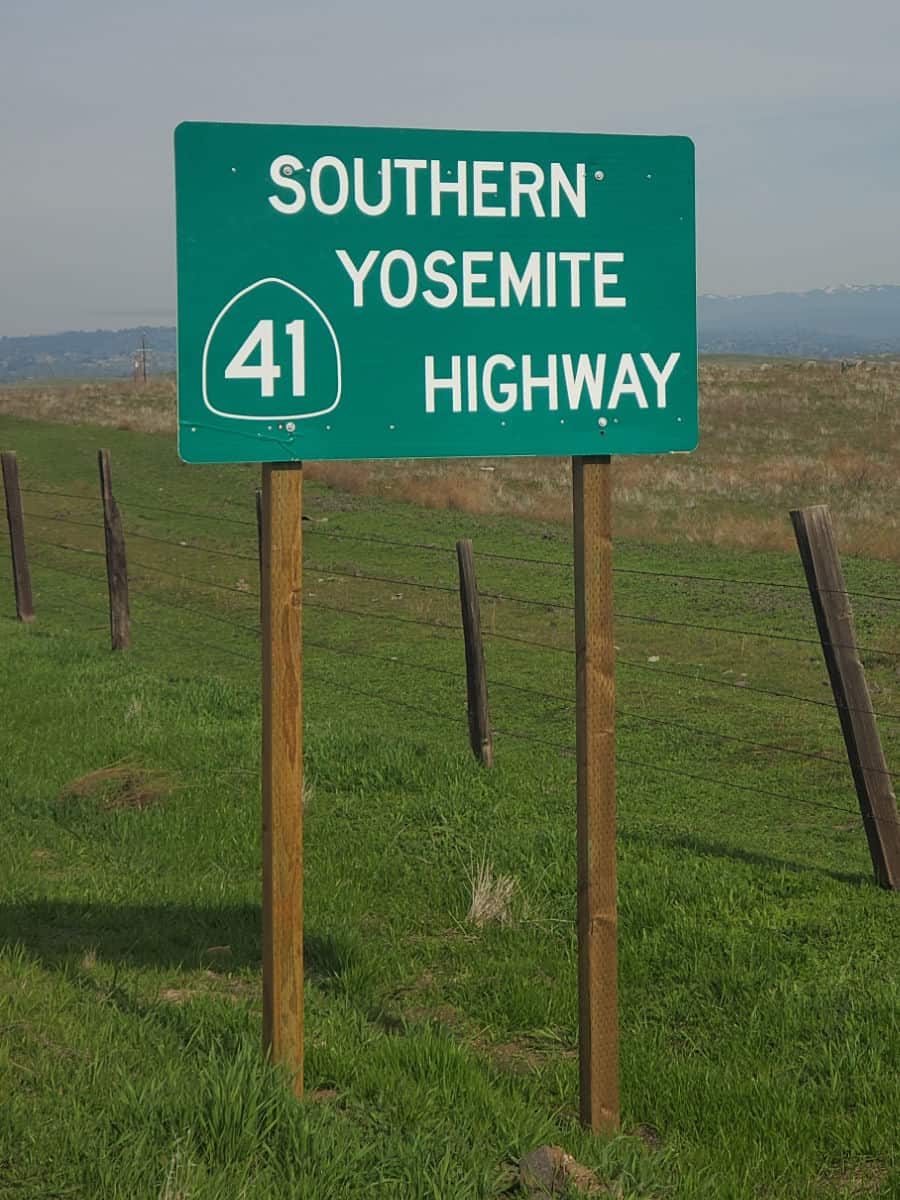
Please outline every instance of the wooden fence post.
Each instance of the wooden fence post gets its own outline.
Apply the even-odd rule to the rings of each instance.
[[[827,505],[792,510],[790,514],[809,588],[830,681],[839,716],[877,882],[885,889],[900,890],[900,827],[897,806],[875,720],[865,674],[857,647],[853,617]]]
[[[572,458],[573,491],[576,679],[577,844],[577,878],[580,1114],[582,1123],[595,1132],[615,1133],[620,1121],[619,1084],[615,758],[615,676],[611,512],[611,465],[609,456]]]
[[[35,618],[35,600],[31,593],[31,574],[28,563],[28,552],[25,547],[25,519],[22,509],[22,493],[19,489],[19,464],[13,450],[5,450],[0,457],[4,479],[4,493],[6,497],[6,522],[10,528],[10,550],[12,554],[12,581],[16,596],[16,616],[25,622],[32,622]]]
[[[263,1040],[265,1053],[289,1071],[297,1097],[303,1092],[303,900],[302,801],[303,783],[302,716],[302,463],[263,464],[262,513],[262,811],[263,895],[262,916]]]
[[[22,493],[19,489],[19,464],[13,450],[5,450],[0,457],[4,479],[4,493],[6,497],[6,522],[10,528],[10,550],[12,554],[12,581],[16,596],[16,616],[25,622],[32,622],[35,618],[35,602],[31,592],[31,574],[28,563],[28,552],[25,547],[25,520],[22,509]]]
[[[131,632],[127,566],[123,525],[121,515],[112,491],[109,451],[102,448],[98,453],[98,460],[103,511],[109,603],[111,646],[114,651],[130,648]]]
[[[489,711],[485,661],[480,618],[480,610],[474,562],[473,543],[469,538],[456,541],[459,575],[459,588],[466,661],[468,722],[471,748],[477,760],[484,766],[490,768],[493,764],[493,745]]]
[[[17,617],[20,622],[32,623],[35,618],[30,571],[27,558],[23,512],[16,454],[12,452],[3,452],[1,457],[7,519],[10,540],[12,568]]]

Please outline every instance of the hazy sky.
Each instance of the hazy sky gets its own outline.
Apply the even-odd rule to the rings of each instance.
[[[138,5],[128,0],[0,0],[0,334],[174,322],[173,128],[181,119],[686,134],[697,144],[699,273],[701,291],[734,292],[805,289],[840,282],[900,283],[900,7],[895,0],[760,0],[738,6],[731,0],[597,0],[575,3],[564,0],[383,0],[378,6],[358,0],[163,0]]]

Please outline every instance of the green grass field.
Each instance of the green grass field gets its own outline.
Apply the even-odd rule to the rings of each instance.
[[[19,453],[39,620],[30,628],[15,623],[8,561],[0,555],[3,736],[0,757],[0,1197],[175,1200],[385,1197],[451,1200],[515,1194],[517,1158],[542,1143],[562,1145],[620,1197],[738,1200],[900,1196],[900,1036],[897,896],[876,889],[797,555],[621,540],[617,545],[620,973],[623,1135],[607,1141],[586,1136],[577,1123],[574,744],[571,550],[564,526],[422,508],[306,486],[305,763],[311,786],[305,815],[306,1099],[299,1104],[261,1060],[259,706],[254,469],[180,466],[170,436],[0,418],[0,444]],[[845,564],[865,660],[890,767],[900,764],[900,606],[897,562],[847,557]],[[496,769],[479,770],[468,751],[453,539],[475,539],[496,743]],[[109,653],[95,467],[97,446],[108,445],[128,539],[135,648],[124,656]],[[471,877],[483,861],[515,883],[504,921],[470,923]],[[126,770],[77,785],[88,773],[125,763]]]

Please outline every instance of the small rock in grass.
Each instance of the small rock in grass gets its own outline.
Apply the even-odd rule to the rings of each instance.
[[[589,1169],[576,1162],[573,1157],[558,1146],[543,1146],[523,1156],[519,1163],[519,1182],[530,1200],[549,1200],[564,1193],[572,1187],[586,1196],[615,1196],[620,1192],[602,1184]]]
[[[662,1137],[658,1129],[650,1123],[641,1123],[634,1128],[633,1135],[641,1139],[648,1148],[653,1151],[659,1151],[662,1147]]]

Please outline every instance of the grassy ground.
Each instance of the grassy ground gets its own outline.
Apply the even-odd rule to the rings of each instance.
[[[880,360],[842,373],[839,362],[803,363],[792,360],[713,358],[702,361],[700,372],[701,442],[691,456],[620,458],[616,514],[616,535],[656,542],[787,550],[794,548],[786,514],[790,507],[816,503],[831,504],[843,550],[898,561],[900,552],[900,361]],[[316,478],[355,492],[478,514],[508,513],[555,523],[568,522],[570,512],[568,459],[479,459],[404,462],[315,464],[310,470]],[[137,392],[129,382],[115,381],[17,385],[0,388],[0,413],[47,420],[88,421],[153,432],[175,429],[175,381],[160,378]]]
[[[0,418],[0,442],[20,453],[39,622],[27,629],[11,621],[8,564],[0,566],[3,738],[0,762],[0,829],[5,857],[0,914],[0,1196],[196,1200],[378,1196],[461,1200],[507,1193],[520,1155],[542,1143],[561,1144],[625,1197],[826,1199],[900,1195],[897,898],[874,887],[796,555],[618,539],[616,588],[620,718],[619,838],[623,1136],[591,1140],[577,1126],[571,573],[568,535],[559,525],[367,500],[312,483],[307,487],[305,650],[308,798],[306,817],[307,1100],[298,1105],[260,1061],[258,698],[253,470],[179,466],[170,437]],[[868,668],[890,763],[900,759],[898,605],[900,573],[894,563],[850,556],[845,564]],[[452,540],[474,537],[483,599],[498,766],[485,774],[468,755]],[[108,444],[129,542],[136,646],[129,655],[109,655],[95,477],[97,445]],[[502,921],[470,923],[471,876],[483,860],[514,885]],[[370,539],[419,543],[415,550]]]

